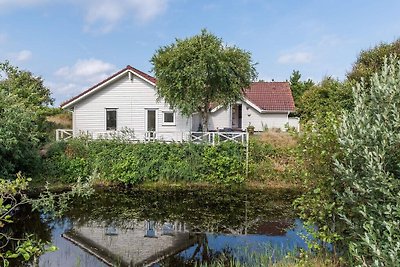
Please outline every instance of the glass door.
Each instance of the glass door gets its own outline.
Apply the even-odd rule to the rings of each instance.
[[[146,137],[149,139],[155,139],[156,137],[156,122],[157,124],[156,118],[157,118],[156,114],[156,110],[147,110],[146,119]]]

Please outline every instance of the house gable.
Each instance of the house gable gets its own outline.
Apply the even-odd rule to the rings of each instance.
[[[133,79],[134,76],[138,77],[149,84],[151,86],[155,87],[156,83],[156,79],[153,77],[139,70],[128,65],[127,67],[115,73],[109,77],[74,97],[64,102],[59,106],[64,109],[73,107],[77,103],[89,97],[93,94],[105,88],[116,81],[125,76],[128,75],[129,79]]]

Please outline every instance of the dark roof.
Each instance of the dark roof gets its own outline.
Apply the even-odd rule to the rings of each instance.
[[[115,73],[104,80],[84,91],[78,95],[73,97],[70,99],[62,103],[60,106],[62,108],[70,103],[75,100],[85,95],[98,87],[128,70],[129,70],[155,84],[156,83],[156,79],[148,74],[145,73],[129,65],[128,66],[121,70]]]
[[[293,98],[289,82],[255,82],[251,84],[250,88],[245,89],[245,98],[259,108],[264,111],[294,111],[295,107]]]

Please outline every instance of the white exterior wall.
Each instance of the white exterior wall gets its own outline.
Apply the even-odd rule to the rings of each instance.
[[[106,132],[106,108],[117,108],[117,130],[125,128],[133,129],[138,136],[146,131],[146,109],[152,109],[156,110],[157,117],[156,128],[156,132],[176,132],[189,131],[191,127],[191,119],[183,117],[177,112],[175,112],[175,125],[163,125],[163,111],[171,111],[164,101],[156,102],[157,97],[154,87],[139,77],[132,75],[133,79],[129,80],[128,73],[110,84],[80,101],[74,107],[74,137],[83,132],[91,134],[102,133]]]
[[[285,126],[288,122],[288,112],[282,113],[259,113],[257,110],[245,104],[243,106],[243,114],[242,123],[244,128],[250,125],[254,126],[256,131],[262,131],[268,128],[269,129],[278,128],[285,131]]]
[[[226,128],[231,128],[231,110],[230,108],[224,109],[225,108],[221,108],[211,113],[210,112],[209,117],[208,126],[209,130],[214,130]]]
[[[285,126],[288,122],[288,112],[277,112],[261,113],[254,109],[254,108],[243,102],[238,102],[238,104],[242,104],[242,129],[246,129],[247,126],[251,125],[255,127],[255,131],[262,131],[267,128],[270,129],[275,128],[279,128],[285,131]],[[209,125],[209,130],[216,130],[217,128],[221,129],[225,127],[230,128],[232,127],[231,108],[225,109],[221,108],[216,111],[210,114]]]

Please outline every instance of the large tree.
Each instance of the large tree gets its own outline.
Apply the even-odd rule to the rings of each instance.
[[[43,85],[43,80],[39,77],[35,77],[30,71],[22,71],[6,62],[0,64],[0,178],[8,177],[14,175],[19,171],[31,174],[38,162],[38,149],[41,142],[45,136],[43,132],[46,122],[46,116],[49,109],[47,105],[51,103],[50,90]]]
[[[301,97],[299,103],[298,111],[301,115],[301,117],[304,121],[308,121],[314,119],[330,112],[338,115],[344,110],[351,110],[353,106],[352,101],[352,93],[350,85],[347,83],[343,83],[338,80],[331,77],[325,77],[320,83],[313,86],[306,91],[304,93]]]
[[[290,77],[290,85],[295,104],[296,108],[301,111],[301,102],[300,100],[304,93],[308,90],[313,86],[315,85],[313,81],[310,78],[306,81],[301,81],[301,75],[299,71],[294,69]]]
[[[395,54],[400,55],[400,39],[398,39],[391,43],[381,43],[371,48],[366,50],[362,50],[358,56],[356,61],[353,65],[351,71],[347,73],[347,79],[353,83],[359,82],[363,79],[367,86],[370,84],[370,79],[374,73],[379,72],[384,64],[385,58]]]
[[[211,105],[221,105],[225,107],[241,98],[243,94],[243,89],[247,88],[257,75],[250,53],[235,46],[227,46],[221,39],[214,35],[203,29],[200,34],[184,39],[176,39],[175,43],[159,48],[156,52],[151,61],[154,66],[153,70],[157,79],[157,92],[159,97],[164,99],[173,109],[177,109],[184,115],[189,116],[195,113],[199,112],[202,119],[202,127],[203,131],[208,131],[208,117]]]

